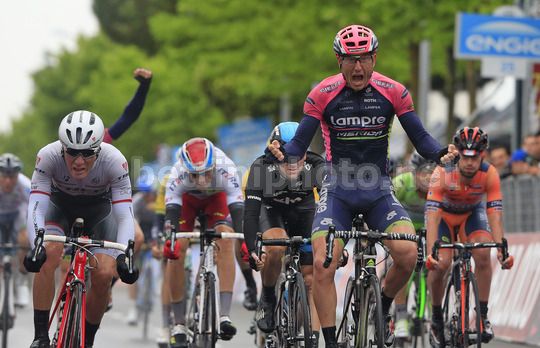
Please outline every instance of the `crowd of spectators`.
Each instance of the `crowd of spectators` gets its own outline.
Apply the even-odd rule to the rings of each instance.
[[[529,175],[536,176],[540,175],[540,130],[539,132],[525,136],[522,142],[521,147],[510,154],[509,148],[503,144],[491,144],[488,152],[488,156],[487,160],[497,169],[502,180],[503,179],[512,176]]]

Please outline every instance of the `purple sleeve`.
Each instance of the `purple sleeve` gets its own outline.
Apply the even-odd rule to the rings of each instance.
[[[444,149],[441,146],[424,128],[420,120],[414,111],[412,111],[404,114],[398,118],[401,124],[418,153],[424,157],[438,163],[440,160],[439,156]]]
[[[295,157],[299,158],[303,156],[306,152],[316,131],[319,126],[320,122],[319,120],[313,117],[308,115],[304,115],[295,134],[295,135],[291,141],[284,145],[285,153],[287,157]]]
[[[110,136],[114,139],[118,139],[138,118],[144,106],[145,101],[150,85],[151,79],[141,81],[139,86],[135,94],[125,108],[124,111],[117,121],[109,128],[109,132]]]

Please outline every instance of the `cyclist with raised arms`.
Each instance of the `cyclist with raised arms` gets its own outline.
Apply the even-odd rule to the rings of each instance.
[[[61,235],[68,235],[75,218],[82,217],[85,222],[85,230],[91,238],[113,241],[127,245],[134,235],[134,220],[131,201],[131,187],[128,170],[128,164],[122,153],[113,146],[102,142],[105,132],[102,120],[92,112],[80,110],[69,114],[61,121],[58,132],[59,140],[45,146],[38,152],[32,180],[27,222],[29,238],[33,241],[37,230],[44,229],[46,234]],[[45,243],[45,247],[39,249],[36,261],[31,261],[35,251],[31,250],[25,257],[24,264],[27,270],[36,273],[33,290],[35,335],[31,348],[49,348],[48,324],[51,306],[55,293],[54,274],[63,253],[63,245],[56,243]],[[99,266],[91,271],[92,285],[88,293],[86,312],[86,338],[85,347],[92,347],[94,338],[106,308],[112,279],[116,272],[125,283],[134,283],[138,276],[138,270],[130,274],[124,253],[95,247],[92,251],[96,256]]]
[[[26,224],[26,217],[28,202],[30,191],[30,179],[21,173],[23,164],[20,159],[16,155],[9,153],[0,154],[0,230],[3,234],[0,239],[4,243],[18,243],[22,251],[28,246],[25,228]],[[25,279],[24,276],[20,276],[16,270],[13,274],[16,293],[15,305],[24,305],[28,304],[28,287],[24,283]],[[21,260],[25,252],[19,254],[19,260]]]
[[[394,188],[394,194],[403,207],[409,215],[416,231],[424,228],[424,213],[427,194],[431,175],[436,166],[435,162],[427,160],[415,151],[411,156],[410,161],[410,166],[413,170],[401,174],[397,176],[392,180]],[[408,317],[407,308],[407,284],[395,296],[396,319],[395,326],[395,338],[405,338],[409,337]]]
[[[265,253],[261,261],[257,256],[255,242],[257,233],[262,232],[265,239],[287,238],[287,236],[299,235],[305,238],[311,238],[311,228],[315,211],[314,187],[320,189],[322,178],[322,172],[324,161],[322,157],[312,152],[308,152],[299,162],[290,164],[284,163],[276,164],[267,162],[264,155],[256,159],[250,168],[245,191],[246,199],[244,215],[244,233],[249,256],[250,265],[256,270],[261,270],[261,275],[263,288],[256,316],[259,329],[264,332],[271,333],[276,326],[275,311],[276,301],[275,286],[280,273],[284,247],[275,246],[271,247],[265,247]],[[302,248],[300,262],[305,282],[309,292],[309,299],[311,306],[313,332],[318,336],[319,324],[311,293],[313,278],[313,258],[311,245]],[[284,122],[277,125],[272,132],[269,141],[277,140],[283,145],[292,139],[298,127],[298,122]]]
[[[235,232],[242,233],[242,222],[244,203],[236,165],[228,158],[224,152],[215,146],[207,138],[192,138],[182,145],[179,158],[172,170],[167,185],[165,199],[166,208],[165,221],[173,225],[176,231],[193,231],[194,223],[198,213],[202,212],[206,215],[208,228],[214,227],[217,232],[232,232],[230,218]],[[172,250],[170,238],[164,244],[163,255],[169,259],[166,276],[170,285],[171,299],[171,307],[174,319],[174,326],[171,333],[170,348],[187,347],[187,341],[185,323],[186,304],[185,295],[185,273],[184,266],[185,254],[189,244],[186,240],[178,240]],[[230,319],[230,312],[235,273],[234,245],[232,240],[221,239],[216,242],[218,246],[217,259],[220,295],[219,303],[220,327],[220,338],[229,341],[237,332]]]
[[[492,165],[483,161],[488,144],[488,135],[479,128],[466,127],[456,132],[453,141],[459,151],[461,156],[456,168],[450,171],[438,167],[433,173],[427,198],[426,209],[427,250],[431,251],[437,239],[450,243],[459,239],[462,242],[502,242],[503,234],[502,214],[503,210],[499,176],[497,171]],[[440,249],[438,261],[429,254],[426,265],[429,270],[428,283],[432,300],[432,320],[430,340],[434,346],[445,347],[443,316],[441,307],[445,289],[445,276],[452,262],[452,249]],[[490,254],[490,249],[476,249],[472,251],[475,265],[475,275],[478,281],[480,306],[483,323],[482,342],[489,342],[493,337],[493,330],[487,317],[489,296],[492,273]],[[513,256],[503,262],[501,250],[498,250],[498,259],[506,270],[513,266]],[[486,196],[486,205],[482,203]]]
[[[391,193],[391,180],[388,175],[388,152],[390,131],[393,119],[396,114],[411,141],[421,155],[433,161],[451,162],[458,153],[452,145],[444,149],[426,132],[415,112],[411,96],[403,85],[373,70],[377,59],[378,40],[372,30],[362,25],[350,25],[338,31],[333,46],[341,73],[325,79],[310,92],[304,105],[304,116],[293,139],[282,147],[276,140],[269,147],[269,151],[279,160],[296,161],[304,155],[319,125],[322,129],[326,151],[326,159],[329,163],[328,174],[322,188],[313,226],[312,235],[314,258],[314,298],[327,347],[336,347],[335,326],[337,301],[334,277],[338,261],[344,247],[344,240],[335,241],[333,264],[327,269],[323,267],[326,251],[326,236],[329,224],[334,224],[337,230],[350,230],[352,219],[359,213],[363,213],[369,227],[383,232],[404,233],[414,233],[414,228],[407,213]],[[382,292],[383,312],[387,316],[394,297],[407,282],[415,266],[417,251],[413,242],[386,241],[394,262],[386,278]],[[393,335],[386,324],[385,344],[393,344]]]

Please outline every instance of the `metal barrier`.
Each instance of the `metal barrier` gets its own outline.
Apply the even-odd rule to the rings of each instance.
[[[522,175],[517,176],[511,176],[506,178],[501,181],[501,189],[503,196],[503,204],[504,208],[503,217],[505,232],[531,232],[540,231],[540,178],[536,176]]]

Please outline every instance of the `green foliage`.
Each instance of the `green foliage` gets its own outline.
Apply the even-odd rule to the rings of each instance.
[[[127,157],[143,155],[145,160],[151,160],[158,143],[178,144],[193,136],[206,136],[213,139],[218,126],[245,115],[279,115],[279,100],[284,94],[290,97],[295,118],[300,118],[305,97],[313,84],[330,75],[338,73],[338,67],[332,49],[332,41],[337,30],[351,23],[360,23],[375,29],[380,43],[376,70],[406,84],[414,84],[416,69],[410,60],[422,39],[432,40],[432,74],[448,79],[447,53],[453,44],[455,14],[459,11],[490,13],[497,5],[512,3],[504,0],[450,1],[426,0],[333,1],[307,0],[247,1],[241,0],[138,0],[134,1],[94,0],[94,8],[104,32],[92,38],[79,38],[77,51],[65,51],[53,55],[53,62],[34,74],[35,91],[30,107],[14,125],[12,135],[0,135],[0,151],[11,151],[21,155],[29,164],[40,147],[56,138],[57,125],[63,116],[76,109],[90,109],[101,116],[109,127],[121,113],[138,86],[131,74],[136,67],[143,66],[153,70],[154,77],[144,110],[139,120],[115,143]],[[458,73],[464,70],[464,63],[458,63]]]
[[[159,12],[167,12],[174,13],[176,9],[176,0],[133,0],[129,1],[119,0],[94,0],[93,9],[102,29],[112,40],[121,44],[135,44],[149,54],[155,53],[158,48],[155,41],[150,32],[148,25],[148,21],[151,16]]]

